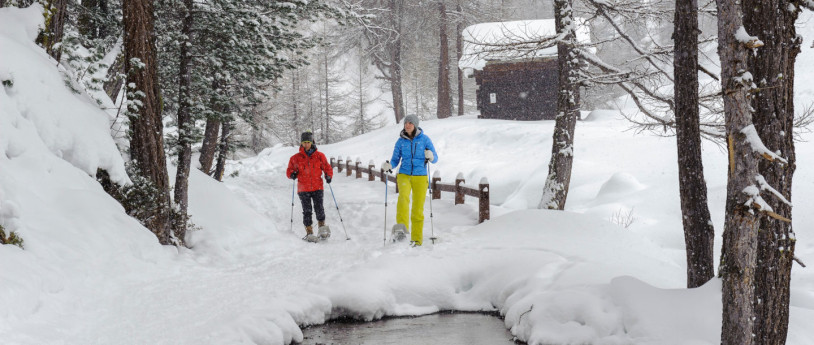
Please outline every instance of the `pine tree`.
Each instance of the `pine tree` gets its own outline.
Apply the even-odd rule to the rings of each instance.
[[[314,47],[314,41],[298,32],[298,23],[320,15],[332,13],[331,8],[319,2],[298,3],[264,2],[246,2],[230,0],[212,0],[206,8],[196,12],[192,30],[196,35],[191,48],[191,54],[196,57],[191,63],[196,67],[190,71],[190,89],[196,90],[194,99],[190,99],[193,120],[207,120],[200,160],[202,170],[209,173],[216,151],[225,155],[230,151],[228,138],[220,138],[220,145],[227,144],[226,150],[216,150],[217,133],[224,130],[219,124],[239,120],[252,124],[253,118],[251,110],[269,96],[265,89],[285,71],[305,64],[305,59],[295,52]],[[177,71],[170,68],[162,74],[162,80],[171,81],[165,85],[167,110],[177,111]],[[178,52],[178,40],[169,36],[163,45],[166,57],[161,61],[176,61]],[[178,31],[181,15],[168,15],[169,21],[165,25],[167,32]],[[165,11],[172,14],[179,6],[166,6]],[[193,132],[192,136],[199,136],[200,132]],[[179,66],[172,62],[169,66]]]
[[[169,185],[164,148],[163,125],[161,118],[160,92],[158,83],[156,51],[155,46],[153,0],[129,0],[124,2],[123,10],[125,69],[127,71],[128,99],[127,113],[130,124],[130,156],[137,168],[138,173],[155,188],[155,204],[158,205],[156,212],[143,220],[148,228],[154,232],[161,244],[171,244],[171,219]]]

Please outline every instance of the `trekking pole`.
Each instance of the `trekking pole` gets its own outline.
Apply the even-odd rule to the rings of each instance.
[[[335,197],[332,187],[330,183],[328,183],[329,187],[331,191],[332,196],[335,203],[336,208],[340,219],[340,223],[342,224],[343,230],[346,236],[346,240],[350,240],[350,238],[347,233],[341,214],[339,210],[338,204]]]
[[[384,223],[383,234],[383,246],[386,246],[387,221],[387,202],[388,188],[387,184],[388,182],[388,178],[385,172],[382,173],[386,175],[384,177],[385,191],[386,191],[385,195],[385,199],[384,203],[385,207]]]
[[[433,191],[432,188],[431,177],[429,165],[429,160],[425,160],[426,168],[428,175],[428,189],[430,193],[430,207],[431,229],[431,235],[430,239],[433,244],[434,244],[437,239],[434,235],[433,213],[432,208]]]
[[[294,204],[294,199],[296,184],[296,179],[292,179],[293,183],[292,186],[292,190],[291,209],[291,221],[290,231],[293,232],[293,224]]]

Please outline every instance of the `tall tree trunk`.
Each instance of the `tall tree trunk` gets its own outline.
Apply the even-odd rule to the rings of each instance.
[[[182,24],[182,30],[183,40],[180,46],[179,86],[178,101],[179,106],[177,116],[179,137],[178,142],[178,164],[175,183],[174,199],[178,207],[178,216],[174,228],[176,237],[183,246],[185,242],[185,236],[188,217],[188,184],[191,161],[192,128],[194,124],[191,115],[190,81],[192,56],[190,50],[192,46],[193,14],[193,0],[184,0],[185,14]]]
[[[127,97],[131,100],[139,100],[141,104],[136,111],[131,110],[129,114],[131,137],[130,144],[131,158],[136,164],[141,174],[153,183],[158,192],[159,212],[148,221],[147,227],[154,232],[161,244],[170,244],[171,218],[169,184],[163,140],[163,125],[161,120],[160,93],[158,85],[154,27],[154,8],[152,0],[129,0],[123,2],[122,8],[124,28],[125,70],[128,71],[127,84],[134,86]]]
[[[294,129],[297,142],[299,141],[299,135],[301,131],[300,120],[298,109],[298,92],[299,94],[298,85],[298,70],[292,70],[292,103],[292,113]]]
[[[572,0],[555,0],[555,23],[558,34],[563,37],[557,44],[559,73],[558,82],[557,116],[556,116],[549,170],[539,208],[564,210],[570,183],[574,152],[573,145],[576,121],[579,114],[579,87],[578,83],[579,63],[573,50],[576,39],[575,28],[573,24]]]
[[[330,119],[329,104],[329,76],[328,59],[328,55],[326,51],[324,64],[325,74],[325,122],[324,139],[323,143],[330,143],[329,134]]]
[[[226,119],[223,123],[218,155],[217,163],[215,173],[215,177],[218,181],[222,181],[225,170],[225,165],[227,156],[229,151],[230,140],[231,121]]]
[[[796,166],[796,160],[793,136],[794,110],[794,68],[797,55],[800,51],[801,38],[797,37],[795,24],[800,12],[799,5],[790,10],[788,1],[772,0],[743,0],[744,26],[749,33],[758,37],[765,45],[748,56],[747,65],[758,84],[758,91],[750,104],[754,110],[753,119],[758,134],[764,144],[771,150],[787,160],[788,164],[782,165],[766,160],[760,160],[759,171],[769,185],[781,193],[786,200],[791,201],[792,179]],[[790,275],[795,252],[795,236],[791,222],[769,217],[762,217],[759,225],[756,277],[756,303],[755,342],[759,344],[772,345],[784,344],[787,336],[789,316]],[[792,210],[790,205],[773,197],[765,199],[775,213],[786,219],[792,219]]]
[[[440,54],[439,58],[437,100],[437,118],[441,119],[451,117],[451,103],[450,84],[449,77],[450,73],[449,68],[449,55],[447,27],[447,18],[446,7],[443,0],[438,0],[439,19],[440,23],[439,28],[439,40],[440,44],[439,48]]]
[[[251,133],[251,147],[252,151],[256,154],[260,152],[264,147],[263,139],[265,131],[265,119],[260,110],[259,111],[259,106],[254,106],[251,111],[252,115],[252,120],[255,125],[256,126],[252,126]]]
[[[674,91],[678,160],[679,186],[687,259],[687,287],[692,288],[701,286],[714,276],[714,231],[707,203],[707,189],[703,169],[699,121],[698,76],[698,48],[697,37],[699,33],[698,26],[697,0],[677,0],[676,5],[673,37],[675,42],[674,65],[675,86]]]
[[[37,43],[43,46],[48,54],[54,58],[58,63],[61,58],[61,49],[54,46],[62,41],[64,34],[64,26],[66,18],[67,6],[68,0],[50,0],[45,4],[46,16],[45,29],[41,32],[37,38]]]
[[[403,14],[403,0],[390,0],[390,8],[391,12],[390,17],[392,28],[396,31],[395,37],[390,43],[390,62],[389,62],[391,90],[393,101],[394,112],[396,123],[398,123],[406,116],[404,106],[404,101],[402,87],[402,75],[401,52],[402,47],[401,40],[401,26]]]
[[[217,147],[218,139],[218,132],[219,134],[221,124],[219,120],[209,117],[206,122],[202,146],[200,150],[199,162],[200,164],[200,170],[206,174],[212,176],[213,174],[212,167]]]
[[[359,62],[357,78],[358,78],[358,89],[357,87],[359,102],[359,134],[365,134],[367,126],[365,122],[365,99],[363,83],[364,81],[364,61],[361,54],[359,54]]]
[[[460,68],[456,68],[457,72],[457,79],[458,107],[457,112],[458,116],[464,115],[464,97],[463,76],[463,72]],[[457,59],[455,65],[457,66],[463,55],[463,41],[462,34],[464,27],[463,19],[461,18],[457,21],[456,34],[456,43]],[[459,0],[456,9],[459,15],[462,15],[462,8]]]
[[[718,51],[721,63],[721,79],[724,103],[725,125],[729,158],[726,210],[721,258],[719,274],[722,280],[722,324],[721,345],[747,345],[756,344],[755,339],[752,335],[757,333],[755,326],[755,293],[754,288],[757,242],[759,219],[757,212],[752,207],[754,194],[750,195],[746,192],[755,189],[755,177],[759,173],[757,159],[747,137],[749,131],[754,130],[748,96],[752,81],[747,72],[747,50],[743,43],[736,37],[738,30],[742,28],[742,14],[739,0],[716,0],[718,13]]]

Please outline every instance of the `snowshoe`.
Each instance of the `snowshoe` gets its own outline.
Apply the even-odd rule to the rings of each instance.
[[[319,242],[319,237],[315,235],[311,234],[307,234],[306,236],[302,238],[305,241],[314,243]]]
[[[402,241],[407,237],[408,231],[405,225],[403,224],[395,224],[392,229],[392,232],[391,237],[393,242]]]
[[[331,236],[331,232],[329,226],[325,225],[318,227],[318,235],[320,240],[324,240],[329,238]]]

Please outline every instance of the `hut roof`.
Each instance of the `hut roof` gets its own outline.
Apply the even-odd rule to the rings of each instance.
[[[557,57],[555,19],[542,19],[540,20],[529,20],[502,22],[482,23],[469,26],[463,30],[463,54],[458,66],[469,76],[475,70],[482,70],[487,63],[498,62],[515,62],[520,60],[539,59]],[[590,32],[582,19],[577,18],[577,41],[583,43],[590,42]]]

